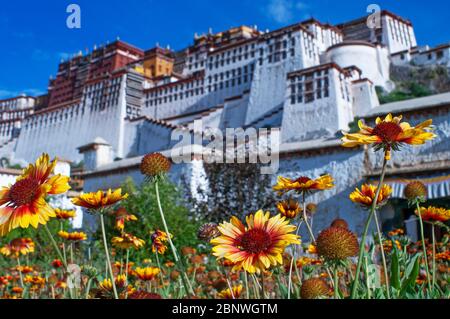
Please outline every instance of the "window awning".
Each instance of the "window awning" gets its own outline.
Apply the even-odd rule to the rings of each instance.
[[[404,198],[404,189],[409,182],[416,181],[420,181],[427,186],[428,192],[427,199],[437,199],[441,198],[450,197],[450,175],[441,176],[426,178],[416,179],[394,178],[386,178],[384,183],[390,185],[393,190],[391,198]],[[378,181],[370,181],[374,184],[378,184]]]

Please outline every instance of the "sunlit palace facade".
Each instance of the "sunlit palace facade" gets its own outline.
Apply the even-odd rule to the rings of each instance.
[[[377,155],[366,149],[349,150],[340,148],[337,132],[347,130],[356,117],[372,121],[378,115],[402,112],[408,120],[414,122],[433,116],[440,137],[427,150],[421,149],[406,151],[402,157],[394,157],[390,173],[397,196],[401,200],[402,180],[409,178],[407,166],[417,167],[429,182],[434,198],[449,198],[449,115],[450,96],[443,94],[408,103],[404,102],[380,105],[375,87],[390,91],[396,87],[390,77],[391,65],[450,65],[450,45],[434,47],[418,46],[411,21],[385,10],[381,14],[381,28],[368,28],[366,17],[337,25],[332,25],[312,19],[271,31],[260,31],[257,27],[240,26],[221,32],[195,35],[192,45],[180,51],[159,47],[143,50],[119,40],[98,48],[87,54],[80,54],[60,64],[56,76],[49,81],[48,94],[38,97],[21,96],[0,102],[0,155],[15,163],[31,162],[44,151],[76,163],[84,160],[85,190],[119,185],[127,175],[140,179],[137,169],[141,156],[149,152],[170,150],[176,142],[171,139],[172,132],[178,128],[194,134],[194,120],[201,120],[204,128],[281,128],[280,174],[295,176],[301,174],[315,176],[326,173],[334,175],[337,181],[337,189],[311,198],[320,203],[324,213],[318,217],[319,222],[340,216],[351,220],[354,227],[359,228],[364,216],[354,214],[354,209],[348,204],[336,209],[336,201],[348,196],[349,189],[377,173]],[[189,174],[194,188],[202,171],[201,163],[176,167],[173,174]]]

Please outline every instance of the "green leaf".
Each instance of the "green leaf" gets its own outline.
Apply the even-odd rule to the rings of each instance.
[[[406,278],[403,282],[401,291],[401,295],[404,295],[408,288],[412,287],[415,285],[417,277],[418,277],[420,269],[420,260],[421,254],[415,255],[408,265],[406,270],[405,273],[405,278]]]
[[[278,283],[281,294],[285,300],[286,298],[287,300],[288,294],[288,288],[287,286],[280,283],[278,279]],[[292,295],[291,298],[292,300]]]
[[[400,269],[398,252],[394,244],[394,247],[391,260],[391,279],[390,277],[392,287],[393,287],[398,290],[399,290],[401,286],[400,277]]]

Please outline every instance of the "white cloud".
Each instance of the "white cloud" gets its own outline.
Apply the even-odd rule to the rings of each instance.
[[[290,23],[295,20],[304,19],[307,15],[303,11],[309,7],[308,5],[303,2],[292,0],[270,0],[268,4],[264,9],[267,16],[272,19],[276,22],[280,24],[285,24]]]

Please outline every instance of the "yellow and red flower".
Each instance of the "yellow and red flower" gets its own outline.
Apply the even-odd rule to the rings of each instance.
[[[56,218],[60,220],[65,220],[69,219],[74,218],[76,214],[75,210],[64,210],[59,208],[55,208],[54,210],[56,215]]]
[[[25,266],[18,266],[17,265],[16,270],[22,273],[23,274],[28,274],[34,271],[34,268],[33,267],[24,265]]]
[[[431,206],[427,207],[429,208],[421,207],[420,208],[420,214],[423,220],[430,221],[447,222],[450,218],[450,210],[443,208],[439,208]],[[418,215],[418,211],[416,210],[415,212],[417,216]]]
[[[249,273],[257,273],[268,268],[272,265],[275,266],[283,263],[282,255],[286,247],[292,244],[300,244],[299,236],[291,233],[295,231],[296,227],[289,224],[285,217],[278,215],[270,218],[270,213],[265,213],[261,210],[254,215],[247,216],[246,221],[247,227],[236,217],[232,217],[230,222],[225,222],[219,225],[218,229],[222,235],[210,241],[213,246],[213,255],[220,259],[224,258],[236,263],[232,270],[238,270],[242,268]]]
[[[72,199],[73,204],[79,206],[86,208],[89,210],[94,211],[111,206],[128,197],[128,194],[122,194],[121,187],[113,191],[110,189],[107,191],[98,190],[97,192],[87,193],[82,194],[77,197]]]
[[[231,290],[230,289],[230,288],[223,290],[219,293],[218,292],[218,297],[222,299],[239,299],[241,295],[243,288],[242,284],[237,286],[233,286]]]
[[[70,241],[82,241],[87,240],[87,235],[83,232],[71,232],[71,233],[64,231],[59,231],[57,235],[63,239]]]
[[[35,249],[35,245],[32,239],[30,238],[18,238],[11,241],[11,242],[0,249],[0,253],[6,256],[18,257],[21,255],[26,255],[30,253],[33,253]]]
[[[115,228],[119,230],[119,231],[123,231],[125,226],[125,222],[132,221],[137,221],[137,217],[135,215],[131,214],[129,214],[125,208],[121,207],[117,209],[115,213],[116,220],[115,221]]]
[[[316,179],[312,179],[308,177],[303,176],[296,179],[292,179],[279,176],[276,185],[272,188],[282,194],[291,191],[295,191],[299,193],[306,192],[310,192],[330,189],[334,187],[334,182],[333,178],[329,175],[323,175]]]
[[[404,235],[404,233],[405,233],[403,229],[395,229],[391,231],[387,234],[391,237],[397,236]]]
[[[368,209],[372,206],[378,187],[374,185],[370,184],[363,184],[360,191],[357,187],[355,191],[350,194],[350,200],[355,203],[360,204],[364,208]],[[377,207],[381,206],[381,205],[385,204],[389,197],[392,192],[392,188],[387,184],[383,184],[379,195],[377,201]]]
[[[167,233],[160,230],[156,230],[151,236],[152,246],[152,252],[154,253],[156,252],[160,254],[164,254],[167,249],[166,241],[167,243],[169,238]],[[172,238],[172,236],[170,233],[170,237]]]
[[[302,210],[298,202],[298,201],[295,200],[291,198],[290,199],[277,203],[277,208],[279,213],[283,216],[289,219],[293,219],[299,215],[302,211]]]
[[[361,145],[365,145],[374,144],[376,150],[384,149],[386,153],[386,160],[390,160],[390,153],[391,149],[396,150],[403,144],[418,145],[424,144],[428,140],[435,139],[436,135],[430,132],[432,128],[432,119],[428,120],[420,124],[415,127],[411,127],[409,123],[405,122],[401,123],[402,116],[394,117],[389,113],[384,120],[378,117],[375,122],[376,126],[373,128],[365,125],[361,119],[358,123],[360,130],[358,133],[344,133],[342,140],[344,147],[353,147]]]
[[[128,249],[132,248],[136,249],[136,250],[141,248],[145,245],[145,241],[131,234],[125,233],[124,232],[121,236],[113,237],[111,241],[114,247],[122,249]]]
[[[137,267],[135,270],[135,274],[140,280],[145,281],[149,281],[154,280],[159,273],[160,273],[160,269],[156,267],[147,267],[143,268]]]
[[[39,224],[46,224],[49,219],[56,216],[53,208],[47,203],[46,199],[47,195],[54,195],[66,192],[70,187],[68,183],[70,177],[59,175],[61,174],[50,176],[53,172],[57,161],[55,159],[51,162],[48,154],[43,154],[34,164],[30,164],[17,179],[15,183],[9,187],[3,187],[0,191],[0,222],[0,236],[4,236],[12,230],[18,228],[27,228],[31,225],[32,227],[37,228]]]
[[[46,281],[46,279],[40,276],[35,276],[27,275],[23,280],[24,283],[33,285],[32,286],[32,288],[37,289],[41,288],[45,285]]]
[[[120,299],[124,299],[127,294],[132,294],[135,290],[131,285],[127,285],[127,276],[124,274],[117,276],[114,281]],[[98,297],[110,299],[114,297],[113,291],[113,287],[111,279],[107,278],[100,282],[99,283]]]

